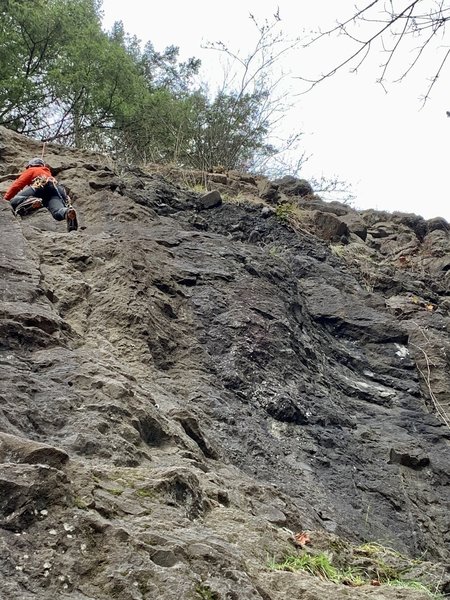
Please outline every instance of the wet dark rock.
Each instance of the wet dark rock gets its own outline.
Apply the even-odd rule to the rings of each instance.
[[[204,231],[208,230],[209,226],[208,221],[199,215],[192,215],[192,217],[190,217],[189,222],[197,229]]]
[[[309,421],[307,415],[308,411],[305,408],[303,409],[288,396],[279,395],[269,399],[264,404],[265,408],[269,415],[278,420],[284,422],[290,422],[300,424],[305,424]]]

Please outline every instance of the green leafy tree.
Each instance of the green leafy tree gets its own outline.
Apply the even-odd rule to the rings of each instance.
[[[53,100],[51,93],[47,86],[48,81],[47,72],[49,65],[56,59],[59,46],[65,31],[65,21],[63,17],[63,6],[53,2],[36,1],[32,3],[16,0],[9,0],[1,4],[0,21],[0,45],[2,49],[0,56],[0,123],[22,132],[32,132],[39,128],[40,121],[39,114],[48,99]]]
[[[245,58],[220,44],[212,47],[230,58],[230,67],[219,90],[212,96],[197,80],[200,61],[193,58],[181,63],[178,48],[172,45],[159,53],[149,41],[143,48],[137,38],[126,33],[122,23],[115,23],[109,34],[102,30],[100,14],[101,2],[96,0],[2,0],[0,17],[0,124],[44,140],[57,140],[70,145],[107,151],[115,157],[134,162],[174,162],[183,166],[208,170],[217,165],[227,168],[262,168],[264,161],[279,151],[267,139],[286,110],[285,96],[276,93],[279,80],[272,78],[272,69],[282,55],[294,47],[299,42],[286,40],[279,28],[278,14],[272,23],[256,24],[259,36],[254,50]]]
[[[137,54],[137,43],[125,45],[130,41],[107,35],[102,31],[99,13],[99,3],[94,0],[37,0],[31,3],[18,0],[9,0],[2,8],[0,23],[0,40],[4,49],[0,64],[0,123],[26,134],[38,134],[45,140],[61,140],[77,146],[104,146],[108,138],[107,132],[120,126],[132,112],[138,98],[146,93],[147,88]]]
[[[123,160],[144,163],[150,162],[175,163],[180,163],[180,157],[189,137],[189,130],[186,125],[190,108],[190,96],[188,95],[182,97],[176,96],[167,89],[161,88],[146,93],[134,107],[132,112],[125,121],[115,137],[116,155]]]
[[[265,120],[260,118],[260,110],[267,98],[268,90],[259,90],[248,94],[220,91],[211,101],[205,93],[199,92],[193,96],[191,105],[192,109],[189,115],[188,125],[190,134],[189,141],[184,150],[182,157],[183,161],[190,166],[206,170],[210,170],[215,166],[219,165],[227,169],[244,168],[250,165],[256,153],[272,153],[272,148],[264,142],[268,128],[268,124]]]
[[[172,45],[168,47],[162,52],[156,51],[152,43],[147,41],[141,60],[147,82],[151,88],[162,88],[167,89],[176,94],[183,94],[189,92],[195,77],[198,73],[201,63],[199,59],[194,58],[190,58],[185,62],[179,62],[179,48]]]
[[[108,149],[111,136],[122,127],[134,110],[141,97],[147,93],[147,88],[134,55],[135,48],[125,47],[123,41],[109,37],[102,31],[98,22],[87,20],[79,29],[77,38],[66,46],[59,62],[49,74],[56,99],[52,108],[58,116],[57,122],[50,125],[47,137],[59,138],[64,137],[68,142],[80,147]]]
[[[199,67],[198,61],[191,59],[185,63],[178,63],[178,49],[171,46],[162,53],[157,53],[149,42],[144,49],[142,64],[150,92],[126,128],[126,146],[136,159],[162,162],[174,162],[182,166],[208,170],[219,165],[227,169],[240,169],[263,170],[269,160],[279,154],[280,148],[270,142],[270,136],[288,110],[287,95],[277,91],[283,77],[274,75],[273,71],[284,54],[295,48],[299,41],[286,39],[281,29],[279,16],[275,15],[273,21],[259,24],[252,18],[257,30],[257,39],[253,49],[247,56],[240,56],[221,43],[208,46],[228,57],[229,64],[224,74],[222,83],[215,94],[211,94],[205,85],[195,86],[195,76]],[[300,133],[295,132],[289,139],[282,142],[283,150],[294,145],[300,138]],[[299,162],[305,157],[301,153]]]

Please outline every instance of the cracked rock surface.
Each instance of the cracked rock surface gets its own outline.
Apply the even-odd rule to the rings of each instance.
[[[0,201],[0,371],[0,588],[6,598],[80,600],[131,599],[263,600],[340,598],[423,599],[430,596],[420,590],[331,584],[311,575],[270,569],[269,562],[298,552],[292,533],[306,530],[329,541],[328,552],[336,554],[340,539],[355,547],[371,541],[392,548],[403,556],[426,560],[442,591],[450,590],[449,555],[450,430],[445,423],[450,406],[449,345],[449,231],[446,221],[339,208],[334,216],[365,231],[363,236],[349,232],[344,246],[312,228],[297,229],[277,219],[275,212],[258,202],[212,202],[156,173],[116,168],[104,157],[49,144],[46,157],[61,183],[68,187],[79,214],[80,230],[69,234],[43,210],[21,221],[15,218],[6,202]],[[4,191],[27,157],[40,153],[38,143],[0,128],[0,191]],[[316,196],[310,213],[318,212]],[[306,211],[308,196],[299,199]]]

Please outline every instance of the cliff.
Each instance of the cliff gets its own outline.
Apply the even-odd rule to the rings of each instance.
[[[14,218],[7,202],[0,201],[1,259],[0,334],[0,496],[1,598],[83,600],[144,599],[262,600],[342,598],[430,598],[420,585],[402,589],[380,583],[382,564],[435,591],[449,592],[449,414],[450,236],[447,221],[395,213],[359,212],[341,204],[325,202],[291,179],[272,182],[237,173],[207,175],[219,192],[206,195],[187,186],[196,175],[171,170],[127,168],[112,164],[107,157],[50,145],[45,156],[59,180],[68,188],[79,214],[80,230],[69,234],[43,210],[23,220]],[[333,583],[315,575],[274,567],[305,553],[328,556],[338,568],[351,567],[367,574],[362,587]],[[40,144],[0,128],[0,191],[4,191],[28,157],[41,154]]]

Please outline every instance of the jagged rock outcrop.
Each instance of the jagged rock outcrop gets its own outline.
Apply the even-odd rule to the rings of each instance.
[[[437,401],[445,416],[449,401],[448,347],[449,300],[446,256],[449,242],[447,222],[328,206],[316,197],[298,200],[306,219],[299,229],[280,219],[260,201],[218,202],[143,169],[116,169],[106,158],[49,144],[46,157],[74,198],[80,219],[80,231],[69,234],[43,210],[22,221],[15,219],[6,202],[0,205],[1,252],[0,341],[1,384],[0,495],[1,589],[6,598],[82,600],[151,599],[280,600],[284,598],[427,598],[425,591],[368,586],[353,588],[326,582],[314,576],[270,569],[269,563],[298,552],[292,533],[309,530],[312,544],[334,556],[357,556],[348,550],[367,542],[387,545],[405,556],[426,559],[432,585],[449,590],[449,429],[431,405]],[[0,128],[0,174],[4,190],[27,156],[39,153],[38,144]],[[345,244],[314,235],[316,211],[342,218],[354,213],[361,235],[346,221]],[[243,183],[256,189],[256,180]]]
[[[311,185],[306,179],[301,179],[288,175],[281,178],[274,180],[273,184],[277,185],[280,192],[287,196],[301,196],[299,197],[309,196],[313,194],[313,189]]]

